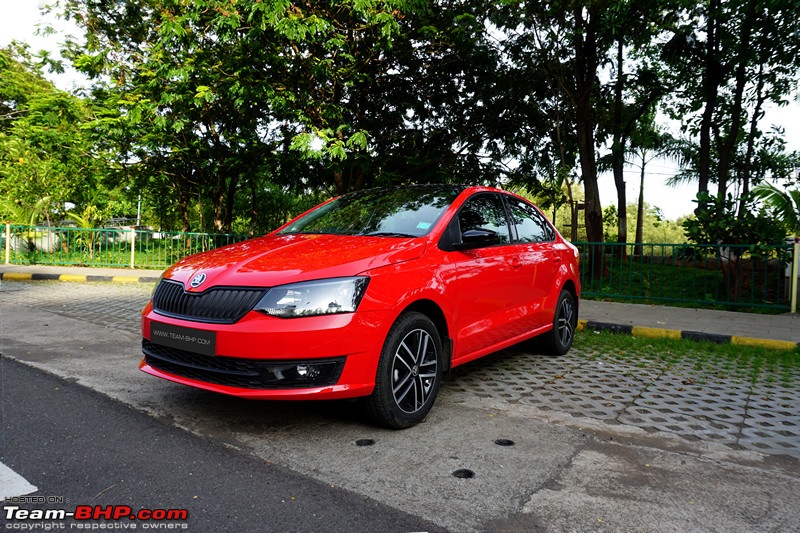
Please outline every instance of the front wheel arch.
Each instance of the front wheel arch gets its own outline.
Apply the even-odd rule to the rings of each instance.
[[[422,299],[414,302],[407,306],[398,316],[410,312],[418,312],[428,317],[435,325],[439,333],[442,342],[443,352],[443,371],[446,375],[451,369],[453,349],[453,340],[449,333],[449,326],[444,312],[440,306],[435,302],[429,299]]]
[[[373,420],[381,425],[394,429],[403,429],[411,427],[419,423],[427,416],[438,394],[443,375],[444,360],[442,343],[439,331],[434,322],[426,315],[417,311],[404,311],[392,326],[384,342],[379,359],[374,390],[365,403],[367,412]]]

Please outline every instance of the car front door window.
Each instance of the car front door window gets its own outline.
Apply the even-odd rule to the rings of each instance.
[[[504,207],[501,198],[495,194],[479,194],[468,200],[457,214],[461,233],[473,230],[490,232],[498,236],[501,244],[509,244],[511,238]]]

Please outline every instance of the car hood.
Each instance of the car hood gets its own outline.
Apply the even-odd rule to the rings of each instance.
[[[246,241],[184,258],[166,271],[164,277],[183,282],[188,291],[201,292],[213,286],[255,286],[270,287],[299,281],[356,275],[368,270],[415,259],[421,256],[425,249],[425,240],[418,238],[400,238],[314,234],[275,236],[271,235]],[[190,280],[201,274],[206,274],[203,282],[194,288],[190,287]]]

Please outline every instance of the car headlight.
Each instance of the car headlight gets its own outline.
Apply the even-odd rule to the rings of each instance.
[[[255,306],[254,310],[278,317],[289,318],[355,312],[365,292],[369,281],[369,277],[350,277],[348,278],[336,278],[291,284],[275,287],[269,290]]]

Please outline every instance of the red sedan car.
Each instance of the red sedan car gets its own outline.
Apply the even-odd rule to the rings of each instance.
[[[365,397],[368,411],[380,425],[404,429],[421,421],[430,410],[447,370],[538,335],[553,355],[569,351],[577,322],[580,288],[577,249],[563,238],[535,206],[519,196],[493,188],[446,185],[421,185],[367,190],[337,197],[307,212],[268,235],[185,258],[167,270],[142,314],[143,358],[140,367],[146,373],[186,385],[252,399],[323,399]]]

